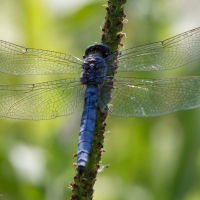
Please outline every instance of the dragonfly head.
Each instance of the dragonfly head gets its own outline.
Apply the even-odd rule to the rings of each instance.
[[[85,51],[85,55],[82,57],[84,58],[90,55],[91,54],[96,54],[100,55],[104,58],[108,57],[111,53],[110,54],[110,50],[108,46],[104,44],[100,43],[101,44],[96,44],[88,46]]]

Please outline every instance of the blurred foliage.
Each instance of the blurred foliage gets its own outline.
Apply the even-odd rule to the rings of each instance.
[[[95,187],[95,199],[101,200],[119,200],[123,199],[130,200],[196,200],[200,199],[200,125],[199,121],[200,115],[200,108],[176,113],[165,116],[153,118],[131,118],[111,117],[107,118],[107,129],[105,147],[107,151],[103,156],[102,164],[110,164],[110,168],[99,174]],[[75,169],[71,163],[76,162],[72,155],[76,152],[80,119],[82,108],[75,114],[49,121],[41,121],[35,122],[6,119],[0,118],[0,195],[0,199],[11,200],[22,200],[33,199],[42,200],[69,199],[71,194],[69,186],[73,179]],[[51,0],[0,0],[0,39],[24,46],[69,53],[81,58],[86,47],[92,43],[100,41],[101,35],[100,27],[104,21],[105,10],[103,6],[107,2],[102,0],[85,2],[81,5],[69,8],[60,6],[61,9],[54,7]],[[194,0],[189,2],[185,0],[178,1],[150,0],[136,0],[127,2],[125,9],[128,21],[124,30],[127,36],[123,41],[126,48],[161,40],[182,32],[199,26],[198,3]],[[149,77],[171,77],[191,75],[200,75],[199,61],[184,67],[166,72],[138,73],[128,74],[128,76]],[[17,77],[0,73],[1,84],[32,83],[58,79],[66,76],[23,76]],[[62,1],[54,1],[60,5]],[[69,6],[72,1],[66,1]]]

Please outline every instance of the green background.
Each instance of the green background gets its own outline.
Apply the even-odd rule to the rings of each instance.
[[[105,144],[106,151],[102,158],[102,164],[110,164],[109,168],[99,173],[95,188],[94,198],[100,200],[200,200],[200,109],[194,110],[183,111],[160,117],[152,118],[126,118],[110,116],[107,120],[107,130]],[[0,195],[0,200],[56,200],[69,199],[71,194],[69,187],[75,173],[73,164],[77,160],[72,156],[76,152],[79,127],[82,107],[72,115],[47,121],[24,121],[0,118]],[[106,1],[100,0],[93,1],[45,0],[0,0],[0,39],[23,46],[63,52],[82,58],[86,47],[95,42],[100,42],[101,34],[100,26],[102,26],[105,14],[105,7]],[[122,42],[126,48],[162,40],[188,30],[200,26],[200,20],[199,13],[200,5],[198,1],[176,0],[129,0],[125,6],[128,22],[125,26],[124,31],[126,35]],[[197,61],[179,69],[167,71],[148,73],[129,73],[128,76],[143,77],[152,77],[156,78],[200,75],[200,62]],[[67,76],[16,76],[0,74],[0,84],[34,83],[60,79]]]

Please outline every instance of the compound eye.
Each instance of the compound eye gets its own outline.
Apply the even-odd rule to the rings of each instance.
[[[104,57],[107,57],[109,54],[109,52],[104,52]]]

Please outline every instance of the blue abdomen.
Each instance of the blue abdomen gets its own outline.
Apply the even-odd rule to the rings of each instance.
[[[89,154],[90,154],[91,146],[93,139],[94,131],[96,120],[97,107],[98,99],[98,89],[96,85],[88,85],[85,94],[85,101],[84,110],[82,115],[80,128],[78,146],[77,158],[78,168],[78,172],[80,176],[83,172],[85,167],[88,160]]]

